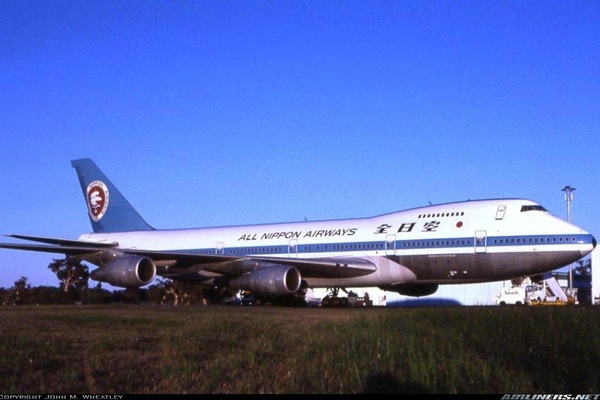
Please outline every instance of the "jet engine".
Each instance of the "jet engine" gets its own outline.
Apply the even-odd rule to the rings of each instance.
[[[383,286],[378,287],[382,290],[396,292],[402,295],[410,296],[415,297],[427,296],[432,294],[436,292],[439,286],[438,284],[422,284],[407,283],[403,284]]]
[[[103,266],[91,272],[90,277],[95,280],[108,283],[114,286],[123,287],[139,287],[150,283],[154,278],[156,274],[156,267],[151,258],[131,255],[126,255],[117,258],[109,262]]]
[[[248,290],[258,295],[279,296],[292,294],[298,291],[301,285],[301,276],[298,270],[292,266],[287,266],[280,265],[269,267],[263,267],[255,269],[249,273],[233,279],[229,283],[230,287],[241,290]]]

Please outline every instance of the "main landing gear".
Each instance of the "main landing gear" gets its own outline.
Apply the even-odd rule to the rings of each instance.
[[[348,291],[344,288],[328,288],[328,293],[321,301],[321,306],[324,307],[336,308],[357,307],[369,307],[373,306],[373,302],[370,298],[367,292],[365,292],[363,297],[359,297],[353,290]],[[338,297],[339,290],[341,290],[347,294],[347,297]]]
[[[340,288],[328,288],[329,293],[322,299],[321,304],[322,307],[338,307],[336,308],[348,307],[350,306],[349,302],[348,297],[338,297],[339,292]],[[348,294],[348,292],[342,287],[341,290]]]

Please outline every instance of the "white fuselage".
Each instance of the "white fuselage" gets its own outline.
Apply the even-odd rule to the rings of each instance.
[[[162,230],[93,234],[83,234],[79,240],[99,242],[118,242],[120,249],[137,249],[213,255],[326,259],[345,258],[358,258],[372,262],[378,269],[366,276],[336,279],[335,284],[328,278],[304,278],[309,287],[350,286],[354,287],[387,285],[402,282],[437,283],[459,283],[482,282],[536,274],[562,267],[591,252],[595,244],[592,235],[578,227],[552,215],[533,201],[521,199],[499,199],[459,202],[423,207],[366,218],[173,230]]]

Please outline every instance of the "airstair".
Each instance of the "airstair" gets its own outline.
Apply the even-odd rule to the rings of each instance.
[[[544,274],[544,282],[548,291],[550,291],[552,296],[556,296],[560,301],[568,302],[568,296],[559,284],[556,278],[550,274]]]

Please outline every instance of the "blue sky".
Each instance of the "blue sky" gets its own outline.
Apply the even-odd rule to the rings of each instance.
[[[161,229],[370,216],[428,204],[479,198],[524,197],[538,201],[550,211],[566,219],[565,184],[575,187],[571,221],[600,237],[600,3],[596,1],[376,1],[260,1],[256,0],[190,1],[70,1],[5,0],[0,3],[0,234],[16,233],[74,239],[91,229],[71,159],[92,157],[151,225]],[[0,249],[0,287],[9,287],[24,275],[33,286],[59,283],[46,266],[59,255]]]

